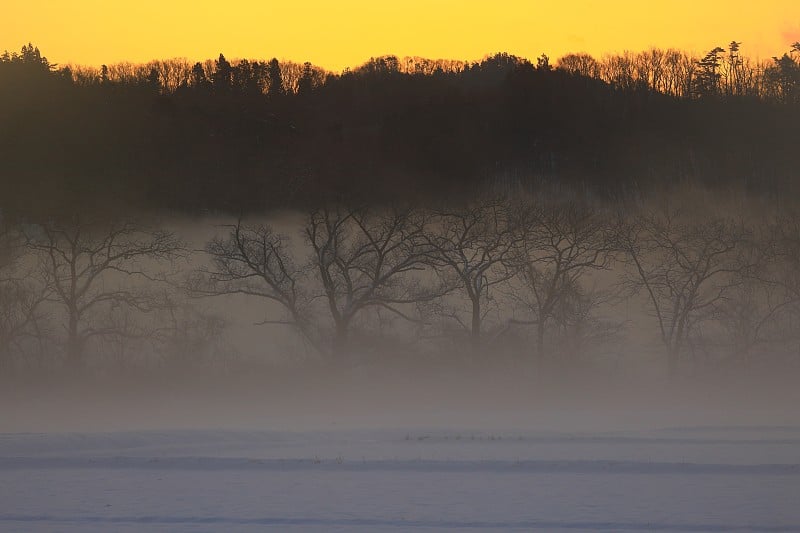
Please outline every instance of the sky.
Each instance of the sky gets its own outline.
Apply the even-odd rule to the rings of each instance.
[[[544,53],[554,59],[568,52],[587,52],[596,56],[627,50],[638,51],[653,47],[674,47],[698,53],[738,40],[745,54],[763,59],[788,51],[791,43],[800,40],[800,3],[796,0],[552,0],[548,1],[528,0],[313,0],[279,1],[263,0],[213,2],[201,0],[32,0],[7,2],[0,18],[0,49],[16,50],[31,41],[54,63],[95,65],[183,57],[193,60],[214,58],[223,53],[229,58],[267,59],[273,57],[301,62],[306,61],[333,70],[359,65],[370,57],[388,54],[471,60],[502,51],[533,59]]]

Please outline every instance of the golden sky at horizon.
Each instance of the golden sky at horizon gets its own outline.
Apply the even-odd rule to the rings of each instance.
[[[370,57],[387,54],[473,60],[501,50],[533,59],[544,52],[554,59],[568,52],[585,51],[597,56],[618,51],[673,47],[699,53],[738,40],[745,55],[766,58],[786,52],[792,42],[800,41],[800,2],[796,0],[765,0],[758,2],[735,0],[593,0],[547,1],[502,0],[486,1],[462,0],[338,0],[277,1],[263,0],[217,2],[176,0],[31,0],[4,5],[0,22],[0,50],[15,51],[28,41],[36,44],[51,62],[96,65],[125,61],[142,62],[158,58],[185,57],[191,60],[214,58],[221,52],[230,58],[278,58],[310,62],[335,71],[362,63]]]

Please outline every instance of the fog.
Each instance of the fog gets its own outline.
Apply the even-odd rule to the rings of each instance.
[[[121,220],[76,218],[3,226],[0,405],[0,525],[19,531],[195,530],[199,527],[230,531],[279,530],[515,529],[524,530],[797,530],[800,520],[792,501],[800,449],[797,270],[799,234],[790,210],[703,208],[704,215],[652,204],[623,211],[572,199],[505,205],[492,199],[466,206],[409,209],[338,207],[242,217],[155,215]]]
[[[222,428],[300,430],[354,428],[452,428],[575,431],[605,431],[679,426],[798,425],[797,358],[792,354],[793,334],[758,345],[747,361],[728,359],[727,352],[737,347],[713,329],[722,322],[721,313],[706,315],[692,340],[697,343],[709,336],[702,350],[685,357],[678,372],[669,373],[666,349],[660,341],[653,313],[645,294],[619,292],[619,281],[627,266],[615,258],[596,269],[580,273],[585,294],[618,293],[595,301],[587,330],[547,332],[547,357],[538,356],[532,328],[518,321],[521,286],[514,277],[499,274],[498,290],[485,300],[484,325],[486,338],[474,342],[460,317],[468,315],[465,298],[453,287],[436,297],[439,307],[407,305],[395,316],[377,316],[371,308],[354,318],[346,354],[316,350],[295,326],[286,322],[286,308],[273,298],[227,290],[215,294],[186,287],[194,272],[213,273],[213,259],[205,247],[216,238],[224,240],[237,220],[227,217],[171,217],[158,222],[180,241],[183,252],[166,263],[147,258],[137,265],[166,275],[133,282],[170,293],[172,320],[177,309],[205,319],[180,323],[184,330],[174,350],[165,352],[154,339],[158,334],[151,322],[167,319],[162,308],[136,313],[130,322],[141,321],[137,334],[121,334],[87,344],[85,359],[77,369],[63,359],[62,316],[53,300],[42,303],[39,330],[46,339],[22,339],[17,353],[8,350],[2,389],[2,432],[91,431]],[[271,234],[285,238],[286,254],[299,264],[309,255],[304,212],[283,212],[244,220],[251,227],[268,227]],[[321,305],[313,309],[317,343],[330,339],[334,328]],[[315,306],[324,293],[309,268],[304,269],[308,302]],[[436,271],[413,271],[415,288],[437,284]],[[36,272],[35,257],[22,253],[16,268]],[[122,278],[115,272],[106,278],[109,285]],[[87,321],[106,319],[103,312]],[[580,344],[568,335],[583,335]]]
[[[525,366],[498,368],[482,365],[461,372],[451,364],[408,367],[387,366],[340,371],[320,367],[230,372],[197,371],[170,375],[135,374],[126,378],[118,375],[65,380],[53,376],[2,384],[2,432],[89,432],[166,429],[206,429],[333,430],[353,428],[426,428],[488,430],[531,430],[584,432],[695,426],[800,426],[796,406],[799,398],[795,378],[782,375],[743,376],[675,382],[650,378],[633,381],[633,376],[588,375],[538,378]]]

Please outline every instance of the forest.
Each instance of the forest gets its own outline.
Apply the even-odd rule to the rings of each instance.
[[[523,361],[538,368],[627,364],[631,358],[652,361],[669,377],[773,365],[795,368],[800,360],[800,214],[796,206],[800,107],[800,45],[760,64],[745,56],[736,41],[698,57],[676,50],[653,50],[602,57],[571,53],[551,63],[545,54],[533,61],[500,53],[474,63],[384,56],[337,74],[306,63],[219,58],[193,64],[181,59],[91,67],[53,65],[32,44],[0,58],[0,364],[5,370],[212,366],[236,359],[312,361],[346,367],[383,359]],[[234,340],[243,321],[255,328],[254,341],[243,347]]]
[[[0,146],[2,206],[7,216],[33,217],[72,210],[77,206],[104,206],[237,214],[321,204],[333,199],[383,203],[398,199],[417,203],[444,198],[469,199],[482,192],[560,186],[605,198],[632,197],[652,189],[686,182],[723,190],[732,185],[764,197],[796,193],[795,177],[800,139],[800,42],[766,62],[752,60],[736,40],[699,58],[678,50],[655,49],[594,58],[585,54],[569,54],[552,62],[545,54],[533,61],[500,52],[475,62],[382,56],[337,74],[316,66],[276,60],[216,59],[193,64],[183,59],[156,60],[146,64],[123,63],[95,68],[76,65],[54,66],[31,44],[0,57]]]

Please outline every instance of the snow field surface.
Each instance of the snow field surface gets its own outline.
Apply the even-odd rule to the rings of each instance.
[[[0,433],[0,530],[7,531],[433,531],[594,531],[800,531],[800,426],[710,426],[612,432],[548,432],[439,429],[296,431],[192,430],[126,431],[99,433]]]

